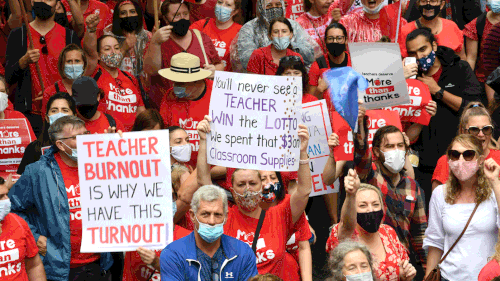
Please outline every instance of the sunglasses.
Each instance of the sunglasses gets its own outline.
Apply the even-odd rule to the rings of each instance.
[[[290,61],[295,62],[300,62],[302,61],[300,57],[298,56],[285,56],[280,59],[280,62],[286,62]]]
[[[473,160],[476,154],[477,153],[473,150],[467,150],[463,152],[459,152],[456,150],[449,150],[448,153],[448,158],[453,161],[455,161],[459,160],[459,159],[462,154],[465,161],[469,161]]]
[[[41,50],[43,54],[48,54],[48,49],[46,43],[45,37],[43,36],[41,36],[39,41],[40,43],[40,44],[44,45]]]
[[[493,130],[493,126],[492,125],[488,125],[481,128],[480,128],[476,126],[472,126],[467,129],[469,133],[475,136],[476,136],[482,131],[484,135],[491,135]]]

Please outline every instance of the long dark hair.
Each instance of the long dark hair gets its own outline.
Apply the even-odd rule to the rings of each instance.
[[[329,30],[332,29],[338,29],[342,30],[343,33],[346,38],[345,42],[347,42],[347,31],[345,27],[340,23],[334,22],[335,23],[331,23],[325,30],[324,40],[326,44],[327,35]]]
[[[131,2],[135,8],[139,20],[139,24],[136,30],[135,29],[136,33],[140,32],[143,27],[143,13],[142,8],[139,3],[135,0],[119,0],[121,1],[117,2],[114,9],[112,25],[112,33],[119,36],[123,36],[123,32],[120,26],[120,4],[121,6],[123,2]]]
[[[58,92],[50,97],[47,103],[46,116],[47,116],[52,104],[55,100],[62,99],[66,100],[74,116],[76,113],[76,107],[75,102],[72,96],[65,92]],[[41,148],[46,146],[53,145],[49,137],[48,130],[51,124],[45,120],[44,121],[42,131],[35,142],[35,150],[37,153],[41,152]]]
[[[141,131],[145,129],[152,129],[158,124],[160,125],[160,129],[165,129],[165,125],[162,117],[159,112],[155,109],[148,109],[138,114],[135,120],[131,131]]]

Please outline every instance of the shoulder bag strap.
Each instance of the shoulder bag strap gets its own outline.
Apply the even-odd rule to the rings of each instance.
[[[479,205],[479,203],[477,203],[472,213],[467,222],[467,223],[462,232],[454,243],[440,261],[439,264],[441,264],[452,250],[456,245],[462,237],[466,231]]]
[[[259,221],[254,235],[254,239],[252,245],[252,249],[255,254],[256,252],[256,246],[262,226],[265,216],[266,210],[263,209],[261,212],[259,219]]]
[[[206,64],[210,64],[210,62],[207,57],[203,42],[200,31],[196,29],[191,30],[193,31],[197,38],[199,42],[201,50],[202,50],[204,56],[205,62]]]
[[[417,26],[419,29],[423,27],[423,26],[418,18],[416,21],[415,20]]]

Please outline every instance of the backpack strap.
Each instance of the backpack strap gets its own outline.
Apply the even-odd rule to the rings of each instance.
[[[114,118],[110,115],[106,113],[104,113],[107,119],[110,126],[111,127],[115,127],[116,129],[116,122]]]
[[[150,108],[149,96],[146,93],[142,85],[141,81],[137,76],[136,79],[138,83],[138,87],[140,91],[141,95],[144,105],[146,108]],[[119,70],[126,76],[135,84],[133,79],[131,75],[124,71]]]
[[[96,75],[93,76],[95,77],[93,77],[96,82],[98,81],[102,74],[102,70],[99,68],[97,71]]]
[[[210,18],[207,17],[205,22],[203,26],[203,29],[206,27],[209,22]]]
[[[257,227],[254,235],[254,239],[252,243],[252,249],[254,253],[256,253],[256,249],[257,243],[264,219],[265,218],[266,210],[262,209],[259,219]]]
[[[57,82],[55,82],[55,85],[56,93],[59,92],[60,92],[60,90],[59,86]]]
[[[316,61],[317,62],[320,69],[325,68],[329,68],[328,63],[327,64],[325,57],[323,56],[321,56],[317,58]]]
[[[423,26],[418,18],[416,21],[415,20],[417,26],[419,29],[423,27]]]
[[[483,36],[485,26],[487,18],[487,12],[484,12],[484,13],[477,17],[476,24],[476,28],[478,39],[478,50]]]

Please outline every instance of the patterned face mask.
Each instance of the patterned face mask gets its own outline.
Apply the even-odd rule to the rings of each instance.
[[[281,17],[283,17],[283,8],[281,7],[277,7],[275,8],[266,9],[265,12],[265,17],[269,23],[271,23],[273,19]]]
[[[112,53],[110,54],[101,54],[100,56],[100,60],[109,67],[114,68],[120,67],[123,56],[121,53]]]
[[[234,193],[236,196],[234,198],[236,203],[243,211],[250,212],[254,211],[258,206],[262,199],[262,190],[255,192],[249,191],[248,189],[242,194],[238,194],[235,190]]]
[[[424,72],[427,72],[433,65],[435,61],[436,55],[433,49],[430,54],[425,57],[421,58],[417,60],[419,69]]]

